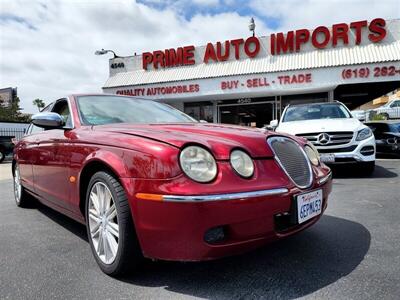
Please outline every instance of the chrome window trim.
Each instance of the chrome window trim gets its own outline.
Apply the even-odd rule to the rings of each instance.
[[[226,194],[204,195],[190,195],[186,196],[174,195],[163,195],[163,201],[170,202],[206,202],[215,201],[238,200],[245,200],[249,198],[277,195],[287,193],[289,190],[286,188],[273,188],[275,189],[260,190],[256,191],[233,193]]]
[[[69,97],[63,97],[65,98],[60,98],[53,102],[53,106],[51,107],[50,112],[53,112],[54,107],[58,102],[63,101],[67,101],[69,112],[69,113],[71,117],[71,122],[72,126],[64,126],[59,129],[67,130],[71,130],[75,128],[75,125],[73,113],[71,105],[71,101]]]
[[[270,148],[274,155],[274,158],[277,162],[281,168],[288,177],[293,184],[299,188],[304,189],[308,188],[312,185],[314,177],[313,172],[311,165],[311,163],[307,155],[304,150],[298,142],[294,140],[284,136],[272,136],[268,138],[267,137],[267,142]],[[292,178],[286,170],[282,163],[276,154],[275,151],[271,145],[271,141],[276,139],[280,139],[293,141],[298,147],[306,160],[307,164],[310,174],[310,176],[308,184],[303,186],[302,185],[298,185]]]

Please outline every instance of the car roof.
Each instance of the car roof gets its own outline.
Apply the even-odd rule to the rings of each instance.
[[[363,123],[366,124],[381,124],[379,123],[384,124],[400,124],[400,119],[398,120],[384,120],[370,121]]]
[[[325,105],[338,104],[342,104],[342,103],[338,101],[333,101],[335,102],[317,102],[311,103],[295,104],[290,104],[291,107],[308,106],[309,105]]]

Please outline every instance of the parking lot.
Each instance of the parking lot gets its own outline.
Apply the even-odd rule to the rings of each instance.
[[[195,297],[211,299],[289,299],[303,297],[307,299],[398,299],[400,290],[400,160],[386,159],[377,161],[377,166],[372,178],[349,172],[350,168],[336,170],[333,189],[327,211],[319,223],[298,235],[244,255],[204,263],[146,262],[143,267],[130,277],[119,279],[108,277],[101,272],[93,258],[87,241],[85,227],[50,209],[38,204],[38,208],[18,209],[14,204],[9,162],[0,164],[0,298],[19,299],[71,298],[80,299],[183,299]]]

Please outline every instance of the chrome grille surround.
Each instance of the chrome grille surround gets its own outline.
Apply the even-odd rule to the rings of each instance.
[[[302,189],[310,187],[313,181],[313,173],[310,161],[309,161],[308,157],[302,147],[295,141],[287,137],[279,136],[273,136],[268,138],[267,137],[267,142],[274,154],[275,159],[286,174],[293,183],[298,187]]]
[[[354,132],[350,131],[346,131],[344,132],[320,132],[312,133],[296,134],[296,136],[299,136],[305,138],[315,146],[318,147],[344,145],[349,143],[353,140],[354,134]]]

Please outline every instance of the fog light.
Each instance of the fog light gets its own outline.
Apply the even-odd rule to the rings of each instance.
[[[366,155],[373,155],[375,151],[374,147],[372,146],[367,146],[363,147],[360,151],[361,154],[365,156]]]
[[[204,238],[205,242],[209,243],[210,244],[214,244],[219,242],[225,239],[226,235],[225,232],[224,227],[220,226],[209,229],[209,230],[206,231]]]

